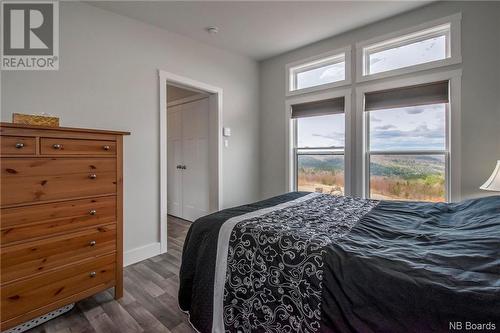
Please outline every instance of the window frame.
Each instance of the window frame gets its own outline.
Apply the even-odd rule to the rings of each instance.
[[[416,72],[460,63],[462,62],[461,51],[461,21],[462,15],[459,13],[412,27],[364,41],[356,44],[356,68],[357,70],[356,81],[361,82],[412,73]],[[368,56],[374,53],[413,43],[442,35],[440,28],[449,24],[449,32],[446,34],[448,38],[446,48],[447,57],[443,59],[415,65],[405,67],[372,74],[367,74],[368,66]]]
[[[446,104],[445,115],[445,146],[443,150],[385,150],[370,150],[370,134],[369,129],[370,125],[369,116],[370,111],[365,111],[363,108],[363,121],[365,125],[363,129],[366,143],[365,148],[365,159],[364,163],[365,173],[364,177],[365,187],[364,189],[366,198],[370,198],[371,189],[370,186],[371,185],[370,178],[371,177],[370,168],[371,156],[400,156],[425,155],[444,156],[445,172],[445,202],[449,202],[451,197],[450,178],[450,108],[450,102]],[[449,89],[449,93],[451,96],[451,89]]]
[[[356,88],[356,121],[356,128],[362,129],[356,132],[356,175],[362,180],[356,184],[356,191],[364,198],[370,198],[370,155],[444,155],[445,159],[445,188],[446,192],[445,201],[450,202],[460,201],[461,197],[461,112],[461,83],[462,69],[436,73],[407,78],[375,83]],[[364,98],[366,93],[388,89],[437,82],[445,80],[449,81],[449,102],[446,109],[445,126],[446,143],[444,152],[440,150],[374,151],[369,151],[369,122],[368,111],[365,111]]]
[[[330,51],[314,56],[290,63],[286,64],[286,97],[329,89],[351,84],[352,80],[351,76],[352,58],[352,46],[348,46],[342,48]],[[296,75],[292,75],[292,71],[299,69],[298,73],[304,72],[340,62],[336,59],[343,57],[345,64],[345,79],[343,80],[300,89],[296,89],[292,90],[296,84]]]
[[[291,118],[291,111],[292,105],[313,102],[342,97],[344,98],[344,112],[345,140],[344,149],[342,154],[335,154],[334,149],[324,148],[306,148],[309,150],[313,150],[317,149],[320,152],[328,151],[328,155],[344,155],[344,195],[353,195],[352,188],[352,184],[351,180],[353,176],[352,163],[352,155],[353,147],[351,126],[352,127],[351,89],[337,89],[327,92],[321,92],[287,99],[286,104],[286,112],[285,116],[286,124],[286,154],[287,158],[286,179],[286,188],[290,191],[296,191],[297,187],[297,160],[298,156],[297,151],[297,121]]]
[[[461,64],[461,12],[416,26],[359,43],[353,45],[356,57],[351,57],[351,46],[325,53],[286,65],[285,120],[285,154],[286,158],[284,188],[289,191],[294,191],[294,172],[295,164],[293,151],[294,145],[294,130],[291,119],[291,105],[344,96],[345,100],[345,145],[344,149],[345,181],[344,195],[349,196],[367,197],[366,188],[366,157],[365,150],[366,144],[364,108],[364,93],[368,92],[443,81],[449,81],[449,99],[446,123],[448,127],[447,134],[448,154],[446,184],[448,192],[448,201],[453,202],[460,201],[462,196],[461,185],[461,84],[462,66],[449,66]],[[366,76],[362,76],[362,47],[374,43],[407,35],[419,31],[442,25],[450,23],[450,47],[451,57],[441,60]],[[346,80],[290,92],[290,67],[299,65],[342,52],[345,49],[346,73]],[[434,68],[437,70],[431,72],[426,70]]]

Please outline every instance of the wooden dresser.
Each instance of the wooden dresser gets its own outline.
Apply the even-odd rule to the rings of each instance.
[[[1,158],[1,222],[0,226],[1,232],[1,331],[111,287],[115,288],[115,298],[120,298],[123,292],[122,205],[122,145],[124,132],[69,128],[52,128],[0,123]]]

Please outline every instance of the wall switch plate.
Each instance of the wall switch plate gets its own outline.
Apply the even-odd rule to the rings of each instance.
[[[232,136],[231,135],[231,128],[225,127],[223,129],[223,136],[228,137]]]
[[[229,146],[229,140],[228,139],[224,139],[224,145],[227,149]]]

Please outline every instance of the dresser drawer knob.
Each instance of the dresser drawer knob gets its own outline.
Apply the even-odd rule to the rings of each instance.
[[[91,215],[96,215],[97,211],[96,213],[96,210],[90,210],[89,213]]]
[[[95,174],[90,174],[89,177],[91,179],[96,179],[97,177],[97,175]]]
[[[24,143],[16,143],[15,147],[18,149],[20,149],[24,148],[25,144],[24,146]]]
[[[96,241],[94,240],[93,240],[89,242],[89,245],[92,247],[96,245]]]
[[[96,276],[96,272],[94,271],[95,272],[90,272],[89,275],[92,279],[93,278]]]
[[[107,151],[110,150],[111,147],[109,145],[105,145],[104,144],[103,149]]]
[[[61,144],[53,144],[53,148],[57,150],[59,150],[63,148],[63,145]]]

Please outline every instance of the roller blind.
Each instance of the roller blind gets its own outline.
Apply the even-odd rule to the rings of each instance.
[[[449,102],[449,81],[442,81],[440,82],[432,83],[386,90],[366,93],[365,96],[365,111],[370,111],[384,109],[424,105],[432,104],[445,103]]]
[[[340,113],[344,113],[344,97],[337,98],[319,101],[311,102],[300,104],[292,105],[292,118],[300,118],[317,116],[321,116]]]

